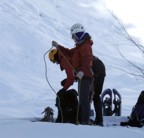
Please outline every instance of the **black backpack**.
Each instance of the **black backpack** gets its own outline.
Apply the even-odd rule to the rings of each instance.
[[[144,126],[144,92],[143,90],[140,94],[136,103],[132,110],[131,114],[129,118],[128,122],[121,122],[121,126],[126,126],[127,125],[135,127],[140,127]]]
[[[62,97],[57,97],[56,100],[56,106],[58,110],[58,114],[55,122],[66,123],[76,123],[77,117],[78,101],[78,96],[77,98],[78,94],[77,91],[74,89],[69,89],[71,90],[67,90]]]

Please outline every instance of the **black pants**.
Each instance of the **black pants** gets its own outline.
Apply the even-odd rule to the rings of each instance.
[[[90,115],[90,101],[89,97],[92,83],[93,82],[93,78],[87,77],[83,77],[80,81],[79,79],[78,86],[79,100],[79,104],[80,110],[79,119],[80,123],[84,124],[88,124]]]
[[[101,98],[100,96],[102,92],[104,81],[104,79],[106,75],[105,71],[105,67],[102,61],[99,59],[95,57],[93,57],[93,65],[92,69],[94,74],[94,79],[93,84],[94,94],[93,98],[94,106],[96,114],[95,123],[100,124],[98,123],[103,123],[102,107]]]
[[[94,85],[94,91],[95,93],[93,99],[95,111],[96,115],[95,122],[96,123],[98,124],[103,122],[102,108],[102,104],[100,95],[102,91],[103,84],[104,80],[104,78],[101,78],[97,79],[99,78],[94,78],[94,83],[93,81]]]

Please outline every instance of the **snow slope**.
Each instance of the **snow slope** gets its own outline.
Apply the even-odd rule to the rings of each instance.
[[[141,138],[144,133],[142,129],[114,127],[110,128],[106,128],[87,126],[77,126],[69,124],[32,123],[22,118],[42,117],[41,113],[45,107],[50,106],[55,110],[55,117],[57,113],[55,106],[55,94],[48,85],[45,76],[44,53],[51,49],[51,41],[54,40],[67,47],[72,48],[74,44],[69,33],[70,28],[74,23],[79,22],[83,24],[92,37],[94,42],[93,51],[94,55],[98,56],[105,63],[107,71],[106,81],[105,79],[104,89],[109,88],[116,88],[121,94],[123,99],[122,104],[122,115],[126,116],[130,114],[132,106],[134,105],[139,94],[143,87],[143,81],[140,79],[130,75],[116,68],[116,67],[135,72],[137,71],[128,64],[119,54],[118,49],[119,48],[127,58],[140,66],[143,66],[143,58],[138,49],[125,39],[118,30],[120,29],[123,32],[111,15],[106,9],[102,0],[76,0],[78,2],[66,0],[61,1],[47,0],[36,1],[34,0],[1,0],[0,3],[0,80],[0,137],[5,138],[12,136],[13,138],[20,137],[42,137],[47,136],[56,137],[60,136],[65,138],[69,134],[69,137],[83,137],[99,135],[100,137],[105,137],[107,132],[110,138],[113,135],[112,132],[117,133],[122,136],[136,137]],[[47,64],[47,75],[49,80],[55,91],[58,91],[61,87],[59,83],[61,80],[65,78],[65,73],[60,71],[59,66],[51,64],[46,55],[45,59]],[[127,29],[131,29],[131,26],[127,25]],[[77,88],[77,83],[72,87]],[[60,133],[54,133],[58,131]],[[101,133],[105,131],[106,133]]]

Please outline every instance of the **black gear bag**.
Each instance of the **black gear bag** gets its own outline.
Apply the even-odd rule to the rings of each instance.
[[[137,101],[134,107],[133,108],[130,116],[128,122],[121,122],[121,126],[127,126],[128,125],[134,127],[140,127],[144,126],[144,91],[142,91],[139,96]]]
[[[78,102],[78,96],[77,98],[78,94],[77,91],[74,89],[69,89],[71,90],[67,90],[66,93],[65,91],[61,97],[57,97],[56,100],[56,106],[58,110],[58,115],[56,121],[56,122],[65,123],[76,123],[77,116]]]

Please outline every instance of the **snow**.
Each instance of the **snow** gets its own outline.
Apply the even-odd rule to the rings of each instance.
[[[110,137],[130,137],[128,136],[142,138],[143,136],[143,129],[133,128],[128,128],[122,127],[124,128],[118,127],[111,127],[85,126],[80,125],[64,124],[45,123],[38,123],[40,122],[30,123],[29,121],[21,120],[8,120],[6,121],[1,121],[0,132],[0,136],[4,138],[9,137],[20,138],[18,137],[25,138],[31,138],[36,137],[34,138],[47,137],[55,138],[62,137],[66,137],[73,138],[73,137],[77,138],[81,137],[85,138],[90,137],[102,137],[102,138],[107,136]],[[120,135],[120,136],[118,135],[119,133]]]
[[[137,128],[113,126],[108,126],[108,124],[120,122],[119,119],[123,119],[130,114],[132,108],[136,101],[139,94],[143,88],[143,81],[140,77],[135,77],[119,69],[121,69],[139,74],[139,72],[125,61],[119,54],[118,47],[123,54],[123,55],[130,60],[141,67],[143,67],[143,56],[136,47],[132,45],[129,41],[122,36],[118,29],[123,33],[120,26],[116,22],[104,6],[104,0],[80,0],[74,1],[64,0],[62,1],[46,0],[37,1],[33,0],[1,0],[0,3],[0,81],[0,138],[30,138],[49,137],[53,138],[60,137],[75,137],[73,138],[82,137],[84,138],[89,137],[94,137],[98,136],[102,138],[107,137],[113,137],[117,136],[117,138],[124,137],[139,138],[143,137],[144,133],[143,128]],[[122,94],[122,117],[117,118],[113,116],[113,117],[104,117],[104,127],[67,124],[31,122],[31,118],[42,117],[41,113],[45,107],[50,106],[55,110],[54,115],[56,118],[57,114],[57,110],[55,106],[55,94],[49,86],[46,80],[45,74],[44,53],[50,50],[51,46],[51,41],[55,40],[61,44],[69,48],[73,47],[74,43],[71,38],[69,31],[71,26],[78,22],[83,24],[92,37],[94,42],[93,51],[94,55],[98,56],[106,64],[107,74],[103,89],[110,88],[115,88]],[[46,54],[45,58],[47,67],[47,76],[50,83],[56,92],[61,88],[60,81],[65,78],[65,72],[61,72],[58,65],[52,64],[49,60]],[[77,85],[76,83],[71,88],[77,89]],[[138,37],[134,36],[135,40],[140,41]],[[127,28],[129,31],[129,24],[126,24]]]

